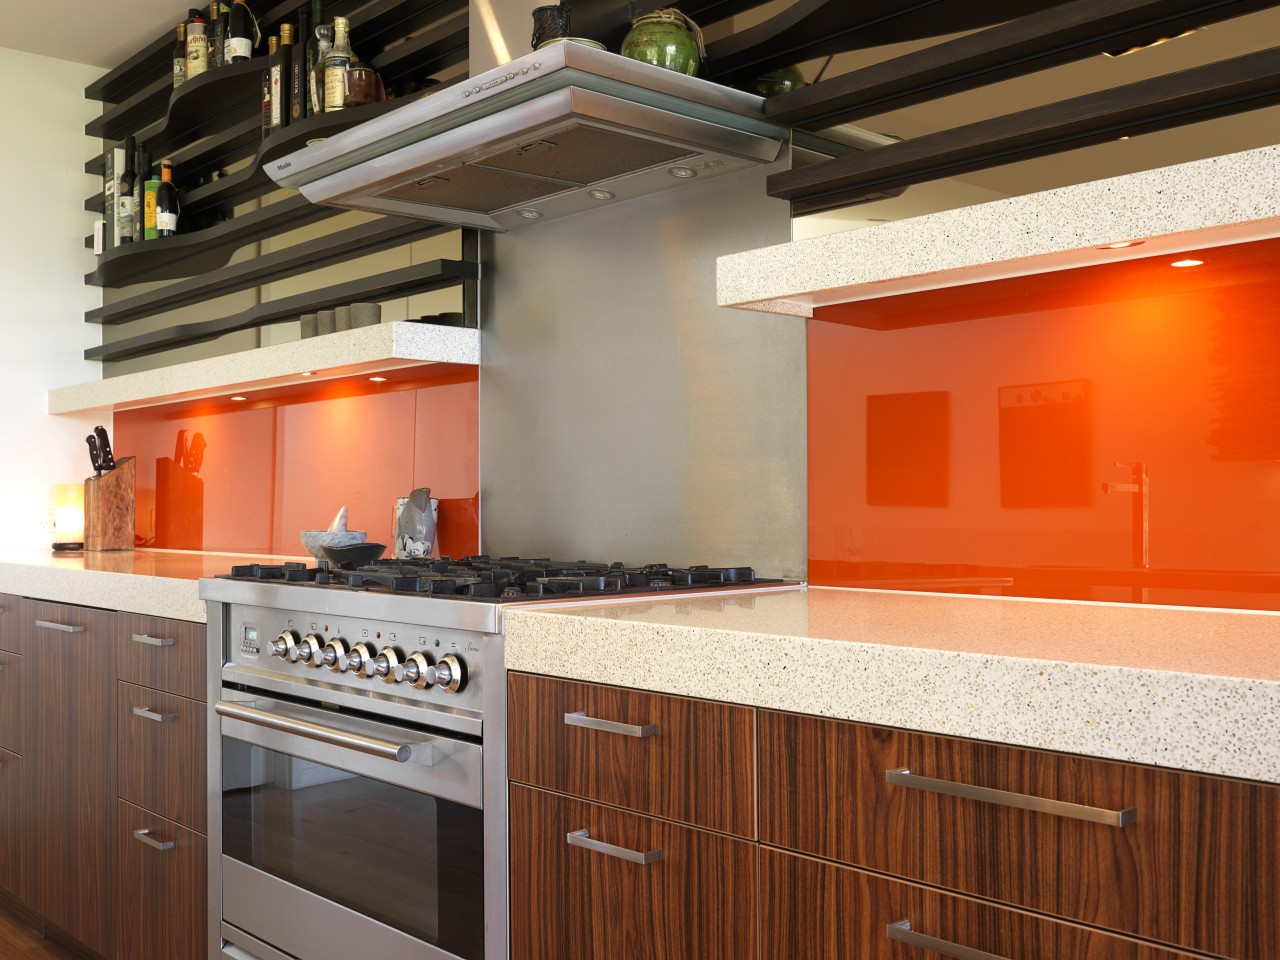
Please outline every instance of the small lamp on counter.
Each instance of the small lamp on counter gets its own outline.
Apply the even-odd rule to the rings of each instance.
[[[72,484],[56,484],[54,488],[54,521],[53,525],[54,539],[52,548],[55,553],[81,552],[84,547],[84,486],[81,482]]]

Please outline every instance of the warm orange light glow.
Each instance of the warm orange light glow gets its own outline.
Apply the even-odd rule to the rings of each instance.
[[[1193,259],[1186,259],[1172,262],[1171,266],[1179,268],[1188,268],[1203,265],[1204,261]]]
[[[377,376],[369,377],[370,382],[378,383],[387,382],[388,378],[384,377]]]
[[[58,544],[84,542],[84,484],[76,484],[57,484],[54,488],[54,542]]]
[[[1141,240],[1131,240],[1111,243],[1097,249],[1114,250],[1125,249],[1142,245],[1145,242]]]
[[[309,372],[304,372],[300,375],[306,377],[310,377],[315,375],[315,373],[311,371],[307,371]]]
[[[238,402],[243,401],[247,401],[248,397],[238,395],[230,397],[230,400]]]

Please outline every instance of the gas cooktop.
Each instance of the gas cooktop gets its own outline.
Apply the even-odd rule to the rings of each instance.
[[[525,602],[532,600],[636,595],[782,584],[785,580],[758,578],[751,567],[669,566],[663,563],[629,567],[621,563],[565,562],[542,558],[476,556],[460,558],[381,560],[370,563],[334,565],[321,561],[314,567],[295,562],[272,565],[254,564],[234,567],[218,579],[304,586],[331,591],[352,591],[466,600],[486,603]]]

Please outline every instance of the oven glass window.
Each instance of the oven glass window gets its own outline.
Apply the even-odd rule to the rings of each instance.
[[[224,737],[223,742],[223,852],[228,856],[468,960],[482,960],[483,950],[482,812],[477,809]]]

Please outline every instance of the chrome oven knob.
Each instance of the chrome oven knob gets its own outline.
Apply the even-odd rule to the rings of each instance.
[[[341,672],[340,662],[347,652],[346,642],[340,638],[333,638],[323,648],[320,659],[320,665],[326,666],[335,672]]]
[[[466,667],[462,660],[453,654],[449,654],[441,658],[433,669],[435,676],[435,684],[448,693],[458,693],[466,683]]]
[[[313,633],[307,635],[298,645],[294,647],[289,662],[296,662],[301,661],[312,667],[320,667],[320,658],[324,640],[318,635]]]
[[[416,689],[422,690],[431,687],[435,681],[435,672],[428,656],[421,650],[410,655],[404,663],[393,668],[393,675],[396,683],[408,682]]]
[[[393,647],[388,646],[383,648],[372,663],[370,673],[383,679],[387,683],[394,684],[396,680],[394,673],[395,668],[401,664],[400,655]]]
[[[271,656],[278,657],[292,660],[291,651],[295,648],[299,638],[295,631],[287,629],[281,632],[277,638],[271,642]]]
[[[361,677],[370,676],[367,671],[369,663],[373,658],[372,653],[367,645],[361,642],[353,645],[347,653],[339,656],[334,668],[339,672],[355,671]]]

